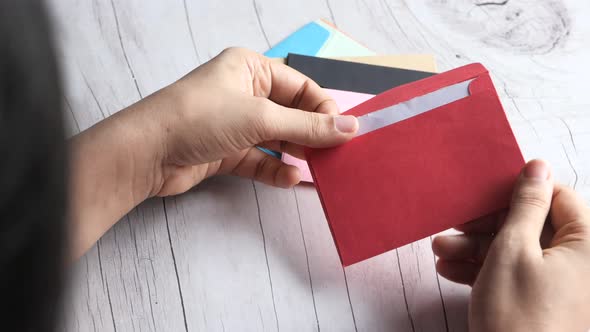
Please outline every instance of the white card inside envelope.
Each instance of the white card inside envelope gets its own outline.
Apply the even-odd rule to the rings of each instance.
[[[358,117],[359,125],[359,129],[356,136],[360,136],[381,128],[388,126],[451,103],[469,96],[469,85],[474,79],[448,86],[427,94],[413,98],[407,101],[378,110]]]

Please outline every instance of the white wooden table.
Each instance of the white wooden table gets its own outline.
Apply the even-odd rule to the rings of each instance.
[[[342,270],[314,188],[305,185],[285,191],[238,178],[222,177],[209,180],[185,195],[145,202],[118,223],[76,266],[66,304],[64,330],[73,331],[465,331],[469,289],[448,282],[436,276],[429,238]],[[527,158],[541,157],[551,161],[558,179],[573,186],[590,200],[590,109],[588,81],[590,74],[590,2],[547,0],[407,0],[308,0],[288,1],[266,0],[192,0],[160,1],[130,0],[50,0],[48,6],[56,22],[55,35],[65,73],[67,115],[73,133],[83,130],[126,106],[168,84],[229,46],[244,46],[262,52],[310,20],[325,17],[378,53],[434,53],[441,71],[475,61],[484,63],[491,71],[518,140]]]

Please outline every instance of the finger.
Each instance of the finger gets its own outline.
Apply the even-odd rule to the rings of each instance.
[[[551,227],[554,231],[554,235],[551,239],[550,243],[550,247],[557,246],[567,243],[573,243],[590,240],[590,210],[581,197],[573,190],[565,186],[560,185],[556,185],[554,190],[553,199],[550,215]]]
[[[163,185],[157,193],[157,196],[164,197],[181,194],[187,191],[208,176],[206,175],[207,168],[202,167],[202,165],[191,166],[189,165],[182,166],[172,165],[167,165],[164,169],[164,176],[165,180]]]
[[[337,105],[333,99],[316,83],[305,75],[282,63],[268,61],[270,68],[272,85],[272,89],[269,93],[268,98],[284,106],[295,108],[310,112],[314,112],[334,115],[339,113]]]
[[[259,99],[259,115],[252,111],[254,117],[258,117],[258,125],[253,126],[259,133],[259,137],[262,142],[277,140],[312,147],[329,147],[341,144],[353,138],[354,135],[358,129],[358,120],[353,116],[331,115],[300,111],[300,110],[285,107],[264,99]],[[292,147],[284,147],[288,149]]]
[[[300,182],[301,175],[299,169],[294,166],[285,164],[279,160],[255,148],[251,148],[243,157],[231,171],[232,174],[243,177],[250,178],[263,183],[277,187],[284,188],[290,188]]]
[[[563,227],[572,222],[578,222],[590,226],[590,219],[588,216],[590,215],[589,208],[584,201],[582,197],[569,187],[557,184],[554,189],[552,206],[550,215],[555,231],[559,231]]]
[[[471,233],[486,233],[490,234],[492,233],[496,233],[499,228],[498,226],[500,218],[501,212],[497,212],[469,222],[455,227],[454,228],[459,231],[470,234]]]
[[[461,235],[439,236],[433,239],[432,248],[435,255],[442,259],[449,260],[462,260],[483,263],[490,245],[493,239],[492,235],[476,234],[472,234],[468,235],[462,234]]]
[[[202,66],[198,69],[202,71],[221,68],[228,71],[221,77],[227,77],[233,80],[242,79],[246,85],[250,85],[251,93],[255,96],[267,98],[281,105],[306,111],[334,115],[339,113],[337,105],[333,99],[317,84],[305,75],[282,63],[274,61],[260,54],[246,48],[228,48],[209,62],[214,63],[225,64],[221,66]],[[245,69],[247,75],[236,75],[236,73],[243,74]]]
[[[535,250],[541,253],[540,240],[540,236],[550,208],[553,189],[553,181],[548,164],[540,160],[534,160],[526,164],[522,171],[514,190],[512,199],[508,213],[504,224],[502,228],[498,233],[497,240],[500,246],[508,245],[512,248],[517,248],[529,250]]]
[[[439,274],[443,277],[449,280],[457,283],[469,285],[473,285],[482,266],[476,263],[461,261],[455,261],[439,259],[436,264],[436,269]]]

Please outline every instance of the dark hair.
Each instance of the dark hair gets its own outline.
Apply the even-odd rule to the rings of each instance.
[[[64,273],[64,260],[66,197],[66,165],[63,121],[61,113],[61,93],[55,56],[50,37],[50,27],[42,2],[33,0],[2,0],[0,4],[0,291],[1,329],[5,331],[47,331],[54,330],[60,311],[59,301]]]

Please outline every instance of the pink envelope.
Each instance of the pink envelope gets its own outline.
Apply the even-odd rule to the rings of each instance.
[[[336,102],[341,113],[346,111],[366,101],[374,96],[374,95],[362,93],[330,89],[324,89]],[[313,182],[311,174],[306,161],[294,157],[288,154],[284,153],[282,155],[282,161],[287,164],[296,166],[300,169],[301,175],[301,181],[306,182]]]

